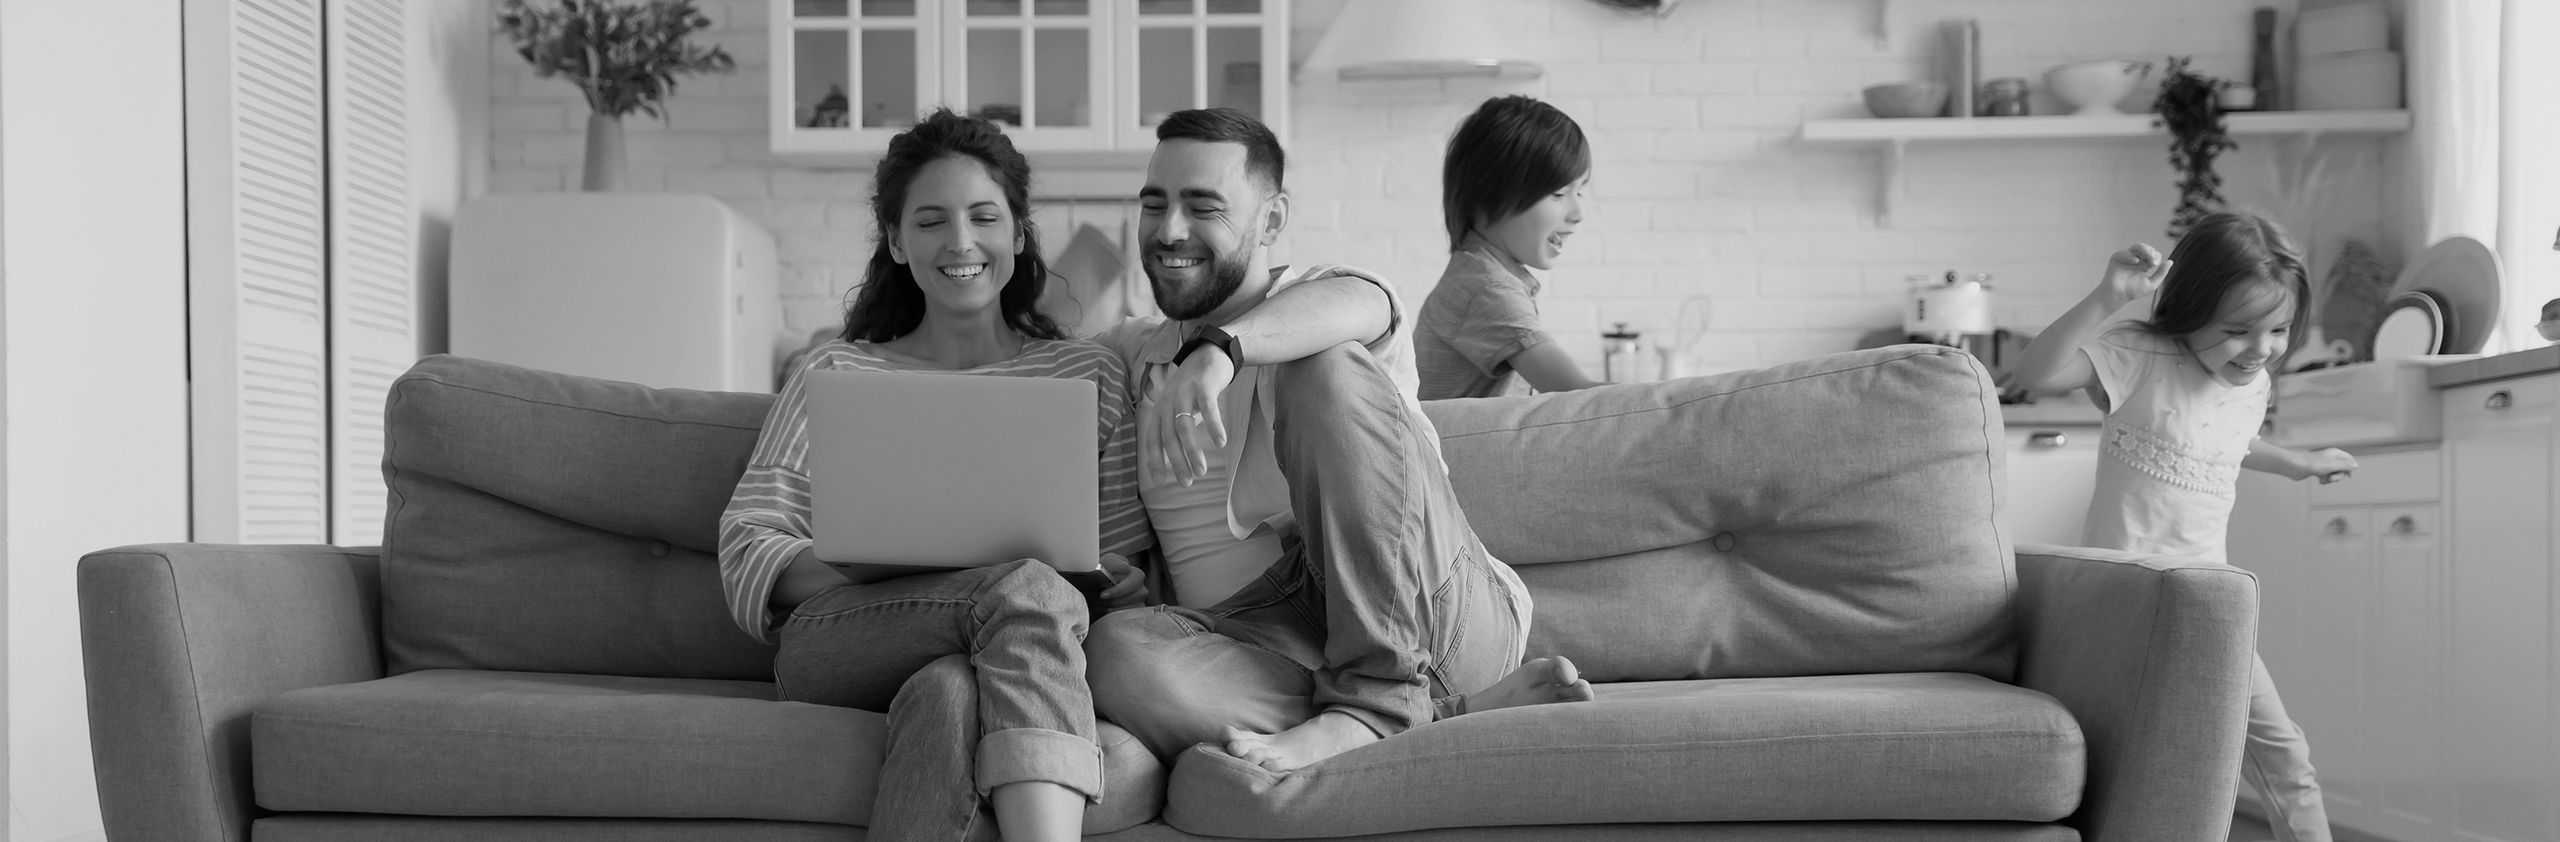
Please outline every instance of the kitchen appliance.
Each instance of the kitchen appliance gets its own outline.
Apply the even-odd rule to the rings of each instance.
[[[613,193],[492,194],[466,202],[456,214],[450,244],[450,351],[455,354],[564,373],[642,383],[651,387],[760,392],[775,390],[777,364],[795,343],[782,329],[774,238],[739,212],[703,194]]]
[[[2005,333],[1994,325],[1991,276],[1980,272],[1966,276],[1951,269],[1940,275],[1910,275],[1902,331],[1909,341],[1962,348],[1997,370]]]

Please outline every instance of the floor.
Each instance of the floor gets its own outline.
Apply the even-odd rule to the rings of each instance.
[[[2235,813],[2228,842],[2262,842],[2275,839],[2272,832],[2264,822],[2246,812]]]

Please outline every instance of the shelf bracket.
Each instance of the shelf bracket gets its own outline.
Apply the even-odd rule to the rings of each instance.
[[[1894,139],[1886,142],[1880,152],[1881,159],[1878,197],[1879,209],[1879,227],[1887,228],[1893,227],[1896,216],[1905,194],[1905,157],[1907,141],[1902,139]]]

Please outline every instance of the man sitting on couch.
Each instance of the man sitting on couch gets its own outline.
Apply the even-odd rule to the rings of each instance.
[[[1591,689],[1562,657],[1521,663],[1531,611],[1530,595],[1510,569],[1483,550],[1450,489],[1433,430],[1418,404],[1407,317],[1389,284],[1365,272],[1340,266],[1271,267],[1268,250],[1287,223],[1290,199],[1282,189],[1283,153],[1269,129],[1237,110],[1221,108],[1177,112],[1161,123],[1141,199],[1142,264],[1163,318],[1125,324],[1101,338],[1127,357],[1138,397],[1141,489],[1172,584],[1163,606],[1117,612],[1097,622],[1086,643],[1097,709],[1165,757],[1204,741],[1276,772],[1296,769],[1441,717],[1501,706],[1590,699]]]

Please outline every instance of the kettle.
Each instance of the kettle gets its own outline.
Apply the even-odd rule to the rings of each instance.
[[[1964,335],[1990,334],[1995,331],[1988,274],[1961,277],[1951,269],[1942,276],[1912,275],[1903,321],[1905,335],[1941,344],[1956,345]]]

